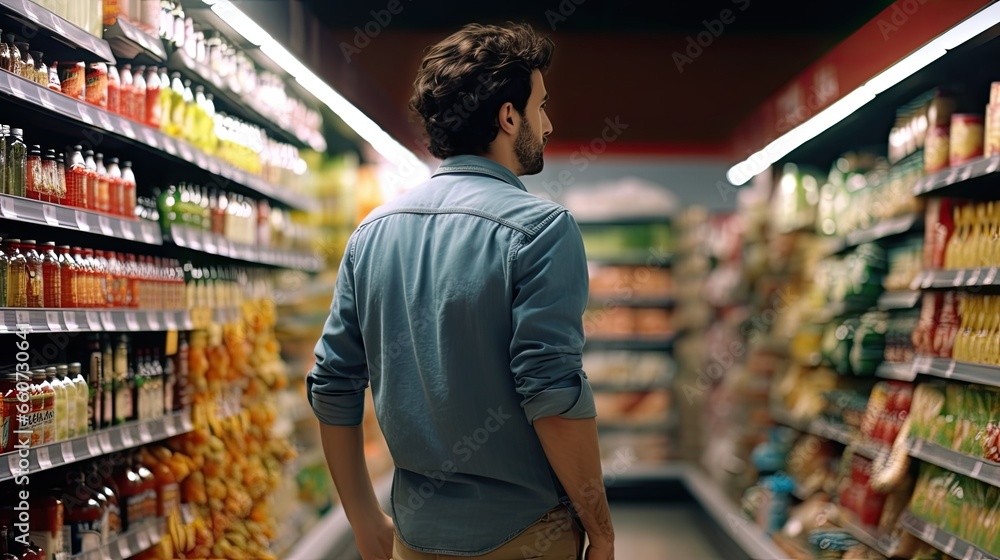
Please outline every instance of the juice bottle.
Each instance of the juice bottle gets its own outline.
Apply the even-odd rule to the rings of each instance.
[[[132,109],[135,121],[142,123],[146,123],[146,94],[147,86],[145,78],[145,66],[136,66],[133,72],[132,81]]]
[[[123,190],[124,212],[122,217],[131,218],[135,218],[135,212],[137,207],[136,180],[132,167],[132,164],[129,160],[122,163],[121,169]]]
[[[18,397],[19,393],[18,386],[19,381],[17,372],[9,371],[0,375],[0,453],[7,453],[14,450],[19,441],[19,435],[15,433],[21,429],[18,419],[19,415],[18,408],[21,403]]]
[[[21,243],[19,239],[8,239],[4,240],[3,246],[8,260],[7,293],[7,307],[18,308],[26,308],[28,303],[28,262],[20,247]]]
[[[53,406],[54,442],[69,440],[69,432],[68,393],[65,387],[57,378],[57,369],[54,365],[45,369],[46,382],[52,388],[53,394]]]
[[[173,89],[171,83],[171,79],[165,66],[160,69],[159,81],[160,79],[160,93],[159,97],[160,113],[161,117],[160,122],[160,130],[169,134],[170,123],[172,113],[171,102],[173,93]]]
[[[160,104],[160,93],[162,86],[157,68],[153,66],[148,69],[145,79],[146,85],[146,91],[144,103],[145,111],[145,122],[148,126],[159,129],[161,125],[162,115],[162,108]]]
[[[168,134],[179,138],[183,137],[183,127],[186,109],[184,96],[185,92],[184,84],[182,80],[179,72],[174,72],[171,76],[170,110],[171,110]]]
[[[77,275],[79,271],[79,267],[70,254],[70,247],[66,245],[61,245],[56,248],[56,254],[58,259],[60,283],[60,303],[59,307],[70,309],[79,307],[77,292]]]
[[[161,518],[166,518],[179,510],[180,502],[180,488],[173,471],[165,464],[154,457],[147,449],[142,449],[141,454],[142,463],[153,473],[156,487],[156,509],[154,515]]]
[[[116,114],[121,114],[121,79],[116,65],[108,64],[107,83],[107,110]]]
[[[24,240],[21,245],[21,250],[26,259],[27,267],[27,307],[32,308],[40,308],[44,307],[44,260],[40,254],[36,251],[36,242],[33,240]]]
[[[102,528],[102,540],[107,543],[116,538],[122,532],[121,513],[121,505],[118,491],[108,480],[113,474],[113,469],[105,457],[90,463],[89,467],[84,467],[87,475],[86,482],[87,486],[97,494],[104,496],[107,505],[106,514]]]
[[[90,308],[94,306],[90,291],[91,287],[91,272],[84,253],[80,247],[72,247],[72,257],[77,266],[75,277],[75,290],[77,307],[84,308]]]
[[[94,153],[91,149],[82,153],[86,168],[86,200],[87,204],[86,208],[92,210],[101,210],[98,193],[99,187],[99,179],[97,171],[97,165],[94,157]]]
[[[64,506],[61,500],[49,493],[40,497],[33,496],[29,507],[30,523],[29,521],[30,532],[29,537],[31,542],[35,544],[44,551],[43,560],[54,558],[63,551],[64,546],[63,537],[64,515]]]
[[[134,468],[134,455],[125,458],[115,474],[114,478],[120,492],[120,500],[122,527],[124,531],[128,531],[138,525],[144,517],[145,483]]]
[[[134,453],[132,457],[135,472],[138,474],[141,481],[141,486],[142,500],[141,513],[143,520],[155,517],[157,506],[157,486],[155,476],[140,460],[138,453]]]
[[[130,364],[129,355],[130,351],[128,335],[120,335],[113,353],[113,368],[112,372],[114,399],[114,411],[113,424],[121,424],[133,419],[135,411],[133,397],[133,387],[129,384]]]
[[[41,245],[42,250],[43,264],[43,279],[44,291],[43,306],[47,308],[59,308],[62,304],[62,283],[61,266],[60,259],[56,252],[55,242],[47,242]]]
[[[70,376],[69,366],[66,364],[61,364],[56,367],[56,374],[57,382],[62,385],[65,392],[66,400],[66,439],[72,439],[83,433],[78,433],[79,418],[78,403],[80,401],[78,390],[74,382]]]
[[[89,385],[83,375],[81,362],[74,362],[69,364],[69,377],[72,381],[72,385],[76,393],[76,404],[75,408],[76,412],[75,428],[77,437],[87,434],[90,430],[91,423],[94,419],[94,411],[91,410],[92,402]]]
[[[42,159],[41,146],[37,145],[33,145],[29,150],[27,158],[26,168],[25,185],[26,194],[27,198],[35,200],[42,200]]]
[[[114,214],[112,203],[113,203],[111,191],[110,180],[104,161],[104,155],[98,152],[94,157],[96,180],[97,180],[96,195],[97,204],[96,209],[101,212]]]
[[[114,365],[114,347],[109,335],[102,335],[102,371],[101,380],[102,386],[101,393],[103,400],[101,407],[102,413],[102,428],[107,428],[113,425],[115,420]]]
[[[88,186],[89,180],[87,176],[87,170],[85,160],[82,154],[82,147],[78,145],[73,147],[67,162],[68,167],[66,171],[66,205],[79,208],[85,208],[89,207],[88,200]]]
[[[11,136],[9,140],[6,161],[5,179],[6,183],[4,193],[10,195],[24,197],[26,192],[27,148],[23,140],[23,130],[16,128],[11,130]]]
[[[97,282],[96,287],[99,300],[99,307],[107,308],[111,307],[111,292],[113,280],[110,274],[106,254],[104,251],[94,251],[94,259],[96,266]]]
[[[54,412],[54,402],[55,394],[53,389],[46,380],[46,375],[44,370],[35,369],[32,373],[31,411],[28,424],[32,431],[31,439],[33,447],[44,444],[53,443],[55,439]]]
[[[110,197],[110,213],[119,216],[131,215],[134,207],[126,212],[126,206],[124,194],[124,185],[118,159],[113,157],[107,160],[106,174]]]

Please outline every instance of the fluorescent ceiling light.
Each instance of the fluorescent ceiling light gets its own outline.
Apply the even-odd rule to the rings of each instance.
[[[773,141],[764,148],[728,170],[727,178],[734,186],[744,184],[805,143],[844,119],[872,100],[878,95],[945,55],[948,50],[953,49],[1000,23],[1000,2],[985,8],[937,37],[817,114]]]
[[[248,41],[259,46],[262,52],[292,76],[308,91],[337,115],[364,140],[390,163],[396,167],[396,174],[403,182],[413,184],[429,177],[429,168],[416,155],[394,139],[376,123],[311,71],[264,30],[228,0],[202,0],[231,27]]]

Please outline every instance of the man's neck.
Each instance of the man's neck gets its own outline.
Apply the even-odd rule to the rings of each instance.
[[[500,155],[490,152],[488,152],[480,155],[483,157],[499,164],[506,168],[516,176],[520,176],[523,172],[522,168],[513,153]]]

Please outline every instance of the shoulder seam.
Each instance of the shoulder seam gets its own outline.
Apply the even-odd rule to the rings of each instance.
[[[409,208],[401,208],[393,210],[372,219],[358,228],[368,227],[367,226],[386,217],[398,214],[420,214],[429,215],[462,214],[470,215],[489,220],[519,232],[528,236],[533,237],[537,234],[538,226],[530,229],[521,226],[503,218],[488,213],[473,209],[457,207],[447,208],[427,208],[411,207]],[[546,223],[552,219],[549,216],[542,223]]]

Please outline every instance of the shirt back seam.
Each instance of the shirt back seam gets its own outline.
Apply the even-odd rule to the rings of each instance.
[[[450,208],[426,208],[413,207],[395,209],[377,217],[373,218],[361,227],[366,227],[388,216],[399,214],[416,214],[431,215],[462,214],[471,215],[492,221],[521,233],[532,238],[537,235],[537,228],[530,229],[523,227],[503,218],[484,212],[473,209],[456,207]],[[545,221],[551,221],[551,217],[547,217]]]

